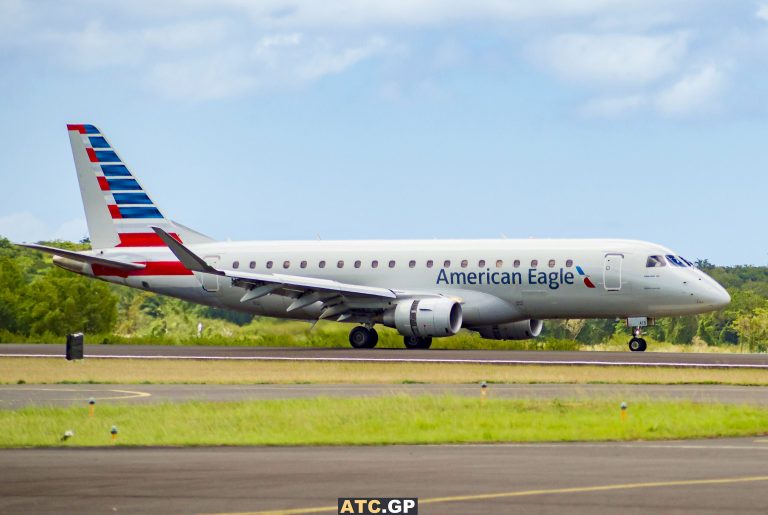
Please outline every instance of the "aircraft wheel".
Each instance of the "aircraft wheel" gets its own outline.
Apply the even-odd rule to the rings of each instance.
[[[368,348],[373,348],[377,345],[379,337],[379,336],[376,330],[372,327],[368,330],[371,338],[369,343]]]
[[[367,328],[363,326],[357,326],[350,331],[349,338],[349,342],[353,348],[371,348],[375,346],[378,340],[378,335],[375,330]]]
[[[404,341],[405,347],[409,349],[429,349],[431,345],[432,341],[432,337],[424,337],[424,338],[412,336],[405,336]]]
[[[647,346],[646,341],[642,338],[633,337],[629,343],[629,349],[634,352],[642,352],[646,350]]]

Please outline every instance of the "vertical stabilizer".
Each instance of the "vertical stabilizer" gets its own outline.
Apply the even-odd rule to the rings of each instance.
[[[97,249],[117,247],[155,247],[166,245],[150,227],[160,227],[177,239],[184,241],[186,232],[190,233],[190,244],[212,240],[198,233],[176,225],[164,216],[100,130],[93,125],[85,124],[69,124],[68,130],[87,222],[92,248]]]

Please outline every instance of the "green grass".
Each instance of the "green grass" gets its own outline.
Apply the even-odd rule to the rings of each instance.
[[[119,445],[131,446],[268,445],[359,445],[618,440],[695,438],[755,435],[768,433],[768,409],[760,407],[676,402],[637,402],[629,406],[627,420],[621,421],[618,401],[549,401],[490,399],[483,403],[478,399],[450,396],[389,396],[360,399],[340,399],[324,398],[221,403],[199,402],[134,406],[98,406],[94,418],[88,416],[87,407],[55,408],[39,407],[0,411],[0,447],[69,446],[96,446]],[[75,435],[64,443],[60,439],[65,430],[73,430]],[[109,430],[115,424],[119,430],[118,440],[112,441]]]

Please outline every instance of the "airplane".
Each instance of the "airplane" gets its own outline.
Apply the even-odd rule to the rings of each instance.
[[[353,348],[374,348],[378,342],[377,323],[398,330],[407,349],[429,349],[433,338],[450,337],[465,328],[491,340],[518,340],[539,337],[545,319],[625,319],[633,334],[628,344],[630,351],[644,351],[648,347],[641,331],[659,317],[691,315],[720,309],[730,302],[728,291],[686,259],[662,245],[641,241],[613,239],[530,239],[346,241],[217,241],[166,217],[98,127],[87,123],[67,125],[92,248],[88,251],[76,252],[35,244],[19,245],[52,254],[55,265],[85,276],[198,303],[270,317],[317,321],[323,319],[354,324],[348,339]]]

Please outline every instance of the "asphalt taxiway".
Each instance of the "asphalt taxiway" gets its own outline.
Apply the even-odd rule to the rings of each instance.
[[[99,404],[117,404],[126,405],[167,402],[264,400],[318,397],[365,397],[385,395],[433,395],[452,394],[479,398],[480,386],[473,384],[407,384],[375,385],[353,384],[331,385],[324,384],[286,385],[261,384],[253,385],[136,384],[128,385],[58,384],[54,385],[0,385],[0,409],[11,409],[29,406],[85,406],[92,399]],[[544,399],[604,399],[630,402],[638,400],[682,400],[736,404],[768,405],[768,388],[719,385],[636,385],[600,384],[490,384],[485,392],[491,398]]]
[[[768,369],[768,354],[685,353],[633,352],[574,352],[552,351],[466,350],[449,350],[433,349],[429,350],[275,347],[175,346],[147,345],[114,345],[86,344],[85,349],[85,358],[118,359],[185,359],[210,360],[321,361],[408,362],[443,363],[475,363],[500,365],[531,364],[566,365],[641,366],[655,366],[709,368],[741,368]],[[39,357],[64,357],[65,349],[64,344],[0,344],[0,357],[20,356]]]
[[[420,514],[559,513],[768,513],[768,438],[675,442],[341,447],[26,449],[0,451],[0,513],[257,513],[274,510],[280,513],[335,513],[338,496],[418,497]]]

